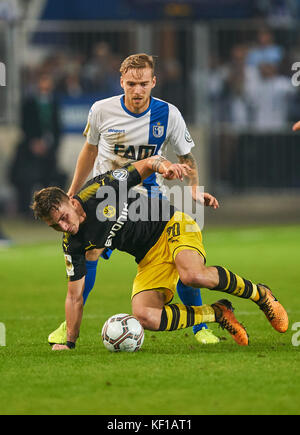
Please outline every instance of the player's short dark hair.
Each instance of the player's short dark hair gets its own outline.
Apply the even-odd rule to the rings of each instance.
[[[33,202],[31,206],[34,213],[35,218],[42,219],[50,217],[52,209],[57,210],[62,202],[67,201],[69,198],[67,194],[61,189],[57,187],[48,187],[38,191],[36,191],[33,196]]]
[[[139,54],[134,54],[129,56],[123,61],[121,65],[120,70],[121,75],[126,74],[127,71],[131,69],[141,69],[145,68],[150,67],[152,71],[152,75],[154,76],[155,62],[155,57],[150,55],[148,55],[145,53],[137,53]]]

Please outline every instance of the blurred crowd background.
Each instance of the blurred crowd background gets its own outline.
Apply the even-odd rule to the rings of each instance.
[[[296,195],[300,186],[300,139],[291,130],[292,123],[300,119],[300,89],[295,75],[300,68],[300,0],[263,0],[259,1],[211,0],[152,1],[148,0],[118,0],[109,4],[93,0],[84,2],[70,1],[0,0],[0,60],[6,67],[6,86],[0,87],[0,210],[3,217],[20,216],[25,219],[31,216],[28,206],[33,189],[52,184],[68,187],[79,151],[84,141],[82,134],[89,108],[94,101],[121,93],[119,67],[123,59],[133,52],[145,52],[155,55],[157,60],[156,72],[158,83],[152,95],[176,104],[183,114],[196,143],[201,182],[220,197],[245,198],[250,195],[274,198],[279,196]]]

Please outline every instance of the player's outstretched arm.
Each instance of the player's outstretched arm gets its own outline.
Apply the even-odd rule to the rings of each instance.
[[[73,196],[79,191],[86,181],[86,180],[90,173],[93,168],[95,160],[97,156],[98,151],[98,147],[90,144],[86,141],[82,149],[79,154],[77,161],[75,170],[72,182],[70,187],[68,191],[68,196]]]
[[[182,181],[185,176],[188,176],[190,169],[188,165],[184,164],[177,163],[173,163],[161,156],[157,155],[133,163],[133,164],[139,173],[143,181],[154,172],[160,173],[164,178],[169,180],[178,179]]]
[[[52,350],[69,350],[75,347],[75,344],[79,334],[83,311],[83,293],[85,280],[85,276],[80,279],[76,281],[68,282],[68,291],[65,303],[65,308],[67,328],[67,345],[63,345],[57,344],[53,345]]]
[[[192,198],[196,201],[199,202],[205,206],[211,207],[215,209],[219,208],[219,204],[217,199],[212,195],[206,192],[203,192],[198,189],[199,183],[198,169],[196,160],[191,152],[181,156],[177,156],[180,163],[188,165],[190,167],[190,171],[188,175]]]

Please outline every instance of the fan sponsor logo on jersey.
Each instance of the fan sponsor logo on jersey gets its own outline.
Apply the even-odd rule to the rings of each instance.
[[[163,136],[164,134],[164,125],[161,125],[158,121],[156,125],[153,125],[153,135],[155,138],[159,138]]]

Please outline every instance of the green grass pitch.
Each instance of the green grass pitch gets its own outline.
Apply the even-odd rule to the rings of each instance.
[[[209,265],[222,265],[248,279],[268,284],[289,312],[290,326],[287,334],[279,334],[271,328],[264,316],[252,302],[228,296],[235,308],[236,316],[247,328],[250,338],[250,347],[238,347],[227,333],[213,324],[212,328],[222,339],[218,345],[204,346],[197,344],[190,329],[173,332],[156,332],[146,331],[144,344],[141,352],[111,354],[104,347],[100,338],[101,327],[109,316],[121,312],[131,312],[130,301],[131,285],[136,268],[133,258],[123,253],[114,252],[110,261],[100,260],[96,284],[85,308],[80,338],[74,352],[52,352],[46,338],[64,319],[64,302],[66,287],[64,262],[59,241],[18,245],[0,251],[0,276],[1,288],[0,321],[6,326],[6,346],[0,347],[0,414],[55,414],[150,415],[251,414],[300,414],[300,347],[292,345],[292,325],[300,321],[299,270],[299,248],[300,226],[284,226],[280,227],[220,229],[209,228],[204,231],[204,242],[207,252]],[[223,293],[202,290],[204,303],[211,303],[223,297]]]

